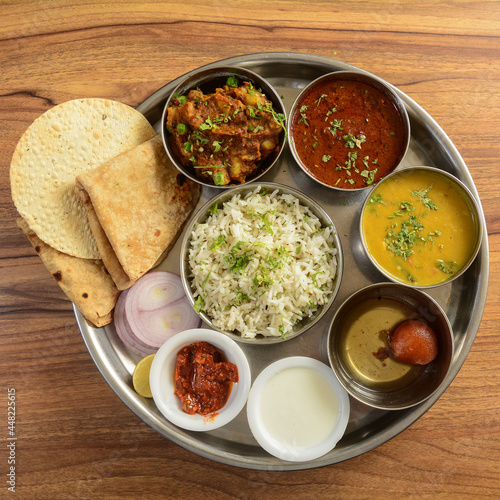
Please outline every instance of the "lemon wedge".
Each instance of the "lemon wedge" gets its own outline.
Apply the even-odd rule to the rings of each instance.
[[[132,377],[133,386],[135,391],[141,396],[148,398],[152,398],[152,394],[149,381],[149,376],[152,362],[155,355],[156,354],[152,354],[145,357],[139,361],[134,370]]]

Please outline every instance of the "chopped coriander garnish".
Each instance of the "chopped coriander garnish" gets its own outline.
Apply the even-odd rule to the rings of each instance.
[[[215,215],[217,213],[218,209],[218,207],[220,200],[217,200],[214,204],[210,206],[209,210],[209,214],[211,215]]]
[[[229,269],[233,272],[243,274],[245,268],[253,259],[248,250],[245,249],[246,243],[242,241],[239,241],[232,247],[230,251],[228,256],[224,259],[229,266]]]
[[[236,306],[242,305],[241,304],[245,301],[250,301],[250,297],[245,293],[239,292],[234,299],[234,302]]]
[[[205,122],[200,125],[199,128],[201,130],[212,130],[215,126],[210,117],[208,117],[205,121]]]
[[[307,127],[309,125],[307,119],[306,115],[305,113],[308,108],[308,106],[307,105],[303,105],[299,110],[301,117],[298,122],[299,123],[303,122]]]
[[[177,123],[176,130],[178,134],[182,135],[188,132],[188,126],[183,123],[179,123],[178,125]]]
[[[213,250],[226,245],[226,240],[225,235],[221,234],[222,235],[219,235],[216,241],[212,243],[211,247],[210,245],[210,250]]]
[[[270,101],[266,101],[265,106],[259,102],[257,107],[261,111],[265,111],[270,112],[275,122],[279,125],[286,131],[284,124],[286,118],[285,114],[281,113],[277,113],[272,107],[272,103]]]
[[[209,139],[202,136],[201,132],[197,131],[193,131],[192,135],[195,137],[197,145],[204,144],[208,144],[209,140]]]
[[[409,219],[401,221],[400,229],[398,232],[395,226],[387,232],[385,239],[386,244],[389,251],[393,252],[396,256],[400,256],[406,261],[410,255],[414,253],[413,247],[417,242],[424,243],[426,241],[422,234],[422,230],[424,229],[424,225],[418,221],[418,217],[414,215],[410,215]],[[406,204],[410,206],[412,204]],[[398,212],[396,215],[400,215]]]
[[[205,304],[204,300],[203,299],[200,294],[200,296],[198,296],[194,304],[194,307],[195,311],[199,313],[203,308]]]
[[[432,210],[438,210],[438,208],[428,196],[429,191],[432,189],[433,185],[432,183],[427,189],[423,188],[417,191],[417,190],[412,191],[412,196],[414,196],[420,198],[425,207]]]
[[[360,175],[364,178],[366,184],[369,185],[373,184],[376,172],[377,172],[377,169],[376,169],[372,171],[367,170],[363,170]]]
[[[447,274],[454,274],[457,263],[452,261],[446,261],[438,260],[436,264],[437,268],[439,269],[443,272]]]
[[[267,219],[267,214],[270,213],[274,213],[271,211],[267,211],[263,214],[257,214],[260,219],[262,220],[263,224],[263,226],[261,227],[265,228],[268,233],[272,235],[274,234],[270,224],[268,220]]]
[[[337,131],[338,130],[336,129],[343,130],[342,124],[342,120],[333,119],[333,123],[329,128],[330,132],[334,135],[335,135]]]
[[[352,151],[354,152],[348,152],[348,159],[345,163],[347,169],[351,169],[350,168],[355,166],[355,161],[357,158],[357,151]],[[350,172],[346,172],[349,174],[350,176]]]
[[[226,83],[229,87],[233,87],[234,88],[238,87],[238,78],[234,75],[232,75],[227,78]]]
[[[284,325],[282,324],[280,324],[278,330],[282,338],[286,338],[286,333],[284,327]]]
[[[226,178],[223,172],[215,172],[213,175],[213,180],[215,185],[225,185],[226,183]]]
[[[203,281],[201,285],[201,289],[204,290],[204,287],[208,280],[212,272],[211,270],[210,270],[207,275]]]
[[[269,270],[265,268],[265,267],[261,265],[258,272],[255,277],[252,281],[253,285],[257,288],[263,287],[264,288],[269,288],[274,282],[274,281],[269,275]]]
[[[344,141],[346,142],[345,146],[352,149],[352,148],[356,147],[361,148],[361,144],[365,142],[366,138],[363,134],[358,137],[354,136],[354,135],[350,133],[343,136]]]
[[[321,100],[327,97],[327,94],[323,94],[316,100],[316,104],[318,108],[319,107]]]

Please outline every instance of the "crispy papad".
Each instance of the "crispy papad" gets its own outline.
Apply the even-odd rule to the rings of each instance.
[[[20,214],[38,237],[53,248],[73,256],[88,259],[100,259],[99,254],[89,226],[87,217],[76,196],[74,187],[76,176],[91,170],[120,154],[154,137],[156,132],[146,118],[134,108],[112,100],[93,98],[86,98],[68,101],[49,109],[32,123],[18,142],[11,161],[10,174],[12,198]]]
[[[89,321],[98,327],[104,326],[112,321],[112,312],[120,293],[101,260],[97,259],[83,259],[60,252],[43,242],[29,226],[23,218],[18,218],[17,223],[35,249],[44,264],[55,279],[63,291]]]
[[[87,213],[90,226],[103,262],[120,290],[130,287],[135,281],[161,261],[176,240],[186,220],[196,205],[200,195],[200,186],[180,173],[168,158],[163,146],[161,136],[156,137],[114,158],[93,170],[78,176],[76,182],[76,190],[79,198]]]

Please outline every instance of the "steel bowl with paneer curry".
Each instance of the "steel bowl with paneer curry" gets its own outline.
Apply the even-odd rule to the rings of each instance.
[[[200,87],[190,90],[184,95],[175,94],[170,100],[166,113],[167,140],[171,153],[179,163],[197,179],[203,183],[220,187],[242,184],[255,178],[261,171],[266,159],[275,158],[283,144],[279,137],[284,133],[285,114],[273,108],[273,103],[262,90],[241,75],[233,75],[227,77],[224,84],[217,87],[214,92],[203,92]]]

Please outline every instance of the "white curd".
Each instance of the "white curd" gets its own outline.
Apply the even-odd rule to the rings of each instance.
[[[339,416],[339,403],[337,395],[331,383],[325,376],[314,369],[302,366],[295,366],[280,371],[271,377],[263,388],[260,403],[260,408],[262,423],[265,430],[270,436],[281,444],[290,447],[307,447],[314,446],[328,438],[332,431],[336,427]]]
[[[316,359],[300,356],[281,358],[267,366],[257,377],[251,388],[247,403],[247,414],[250,428],[257,441],[265,450],[279,459],[298,462],[309,461],[319,458],[331,451],[342,437],[349,421],[350,407],[348,394],[338,381],[330,367]]]

